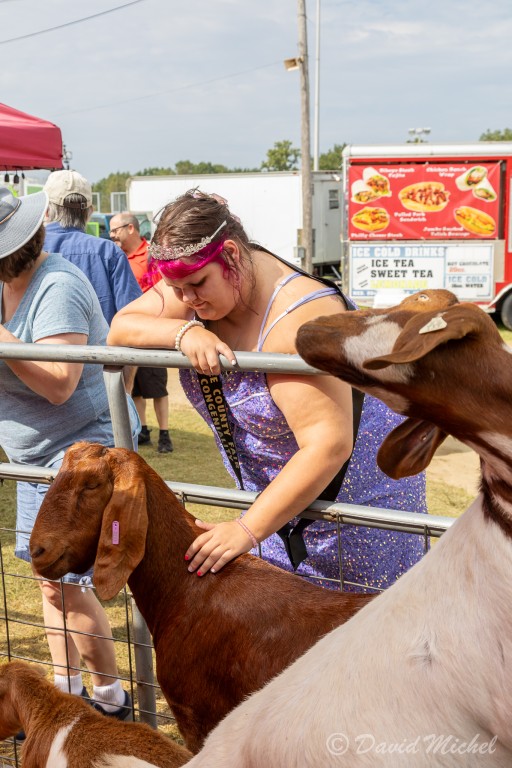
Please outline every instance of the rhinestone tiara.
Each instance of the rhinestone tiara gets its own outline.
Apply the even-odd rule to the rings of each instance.
[[[194,255],[210,244],[215,237],[227,224],[227,220],[224,220],[211,236],[207,236],[203,238],[197,243],[184,246],[170,246],[160,245],[152,243],[149,247],[148,252],[151,257],[158,261],[162,261],[179,260]]]

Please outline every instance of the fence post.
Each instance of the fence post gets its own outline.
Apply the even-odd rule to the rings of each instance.
[[[153,670],[152,646],[152,639],[144,619],[132,597],[133,635],[136,677],[140,719],[155,728],[157,724],[156,719],[156,701]],[[103,370],[113,427],[115,446],[134,450],[123,372],[121,367],[115,366],[104,366]]]

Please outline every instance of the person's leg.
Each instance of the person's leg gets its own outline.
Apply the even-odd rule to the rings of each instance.
[[[168,430],[169,412],[169,399],[167,395],[163,397],[154,398],[153,401],[154,408],[158,424],[160,430]]]
[[[146,418],[146,400],[140,396],[132,396],[141,424],[141,431],[138,438],[138,444],[147,444],[151,443],[150,432],[148,428]]]
[[[133,383],[131,395],[137,411],[141,425],[141,430],[138,437],[138,445],[149,444],[151,443],[150,431],[148,428],[146,418],[146,396],[144,390],[144,368],[137,368]]]
[[[91,588],[85,588],[72,584],[42,581],[41,585],[46,626],[57,628],[47,634],[52,657],[57,674],[67,674],[66,642],[63,635],[64,621],[61,598],[61,585],[63,594],[66,621],[67,639],[70,666],[78,668],[81,657],[90,673],[94,686],[108,685],[117,674],[117,667],[111,630],[106,613]]]
[[[154,398],[153,402],[159,428],[159,437],[157,449],[159,453],[169,453],[173,451],[173,444],[168,430],[169,410],[169,399],[167,395],[163,397]]]

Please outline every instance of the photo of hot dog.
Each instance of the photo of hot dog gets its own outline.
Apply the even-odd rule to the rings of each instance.
[[[485,236],[489,236],[493,235],[496,229],[496,224],[494,218],[488,214],[480,210],[467,206],[463,206],[455,209],[454,216],[457,222],[465,229],[473,234]]]
[[[424,212],[434,212],[443,210],[449,202],[450,191],[446,190],[442,182],[433,182],[421,182],[410,185],[400,190],[398,195],[403,207],[411,211]]]
[[[362,209],[352,216],[351,220],[354,227],[367,232],[372,232],[384,230],[388,227],[390,220],[389,214],[385,209],[377,207],[371,207],[367,206]]]

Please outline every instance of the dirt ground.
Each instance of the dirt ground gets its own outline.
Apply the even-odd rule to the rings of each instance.
[[[431,480],[443,482],[449,485],[463,489],[471,495],[476,496],[478,492],[479,470],[479,456],[463,444],[449,436],[438,450],[426,472]],[[190,406],[179,384],[177,369],[168,369],[168,389],[170,396],[171,408],[189,408]]]
[[[452,486],[464,489],[471,495],[476,496],[478,492],[478,486],[480,474],[480,464],[478,455],[468,447],[449,436],[438,450],[427,470],[427,475],[434,480],[440,481]]]

